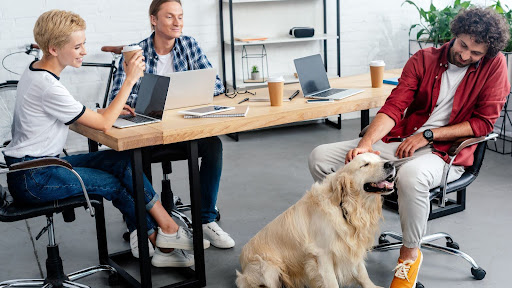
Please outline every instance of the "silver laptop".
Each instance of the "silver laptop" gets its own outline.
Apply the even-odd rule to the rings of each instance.
[[[214,92],[216,76],[216,71],[212,68],[208,68],[206,69],[192,70],[180,72],[176,72],[165,75],[170,78],[170,82],[165,106],[165,110],[169,110],[173,109],[199,105],[212,104]]]
[[[357,89],[341,89],[331,88],[328,79],[322,59],[319,54],[296,59],[294,61],[299,80],[305,98],[329,99],[338,100],[363,92],[365,90]]]
[[[119,128],[124,128],[147,124],[161,121],[163,114],[170,80],[169,77],[161,76],[153,74],[144,73],[144,77],[142,78],[141,82],[135,107],[136,116],[128,115],[121,115],[112,126]]]

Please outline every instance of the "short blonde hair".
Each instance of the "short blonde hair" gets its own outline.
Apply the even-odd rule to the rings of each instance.
[[[86,26],[85,20],[81,18],[78,14],[69,11],[57,10],[50,10],[41,15],[36,22],[33,30],[34,38],[41,49],[44,55],[50,55],[49,48],[52,47],[60,48],[68,43],[70,36],[73,32],[85,30]]]

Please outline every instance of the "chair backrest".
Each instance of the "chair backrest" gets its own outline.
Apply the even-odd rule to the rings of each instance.
[[[475,177],[478,176],[480,169],[482,165],[486,150],[487,145],[487,141],[479,143],[478,144],[476,149],[474,152],[474,156],[473,165],[468,167],[465,169],[465,173],[470,173],[474,175]]]

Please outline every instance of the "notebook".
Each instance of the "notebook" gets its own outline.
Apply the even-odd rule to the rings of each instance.
[[[391,78],[383,79],[383,83],[385,84],[398,85],[398,81],[399,77],[395,77]]]
[[[331,88],[328,80],[326,71],[320,54],[314,55],[296,59],[294,61],[299,80],[305,98],[329,99],[338,100],[363,92],[365,90],[359,89],[341,89]]]
[[[188,119],[189,118],[208,118],[237,117],[244,117],[248,114],[249,106],[244,105],[246,106],[236,106],[235,109],[223,112],[222,112],[200,116],[188,115],[184,115],[184,118]]]
[[[128,115],[120,115],[113,125],[115,128],[124,128],[158,122],[162,119],[164,109],[170,80],[169,77],[161,76],[153,74],[144,73],[144,77],[142,78],[141,82],[135,107],[136,116]]]
[[[167,99],[165,105],[165,110],[168,110],[193,106],[212,104],[215,86],[216,76],[216,71],[212,68],[208,68],[206,69],[201,69],[178,72],[174,72],[167,75],[166,76],[170,77],[170,82],[167,95]]]

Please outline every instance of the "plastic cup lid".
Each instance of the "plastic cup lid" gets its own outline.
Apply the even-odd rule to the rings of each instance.
[[[278,76],[276,77],[269,77],[267,80],[267,82],[284,82],[284,77],[282,76]]]
[[[133,45],[129,46],[124,46],[121,52],[123,53],[137,50],[142,50],[142,48],[138,45]]]
[[[385,62],[382,60],[373,60],[375,61],[371,61],[369,65],[372,66],[385,66]]]

